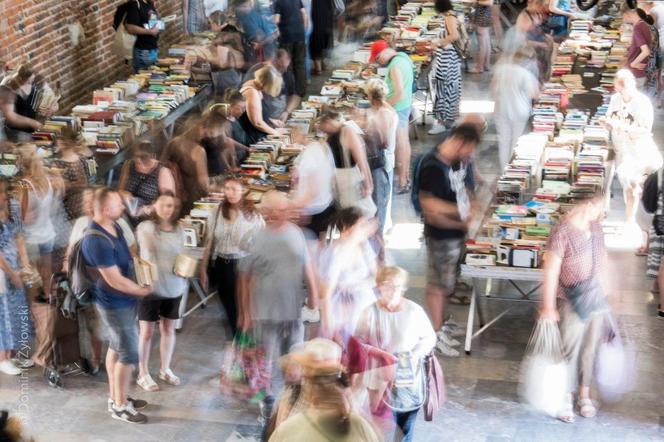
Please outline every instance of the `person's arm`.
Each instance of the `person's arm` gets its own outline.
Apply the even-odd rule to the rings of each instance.
[[[550,250],[546,253],[544,268],[543,293],[540,315],[540,319],[549,319],[557,321],[559,320],[559,315],[556,303],[560,272],[562,264],[562,257],[557,253]]]
[[[426,192],[420,192],[420,204],[422,209],[422,213],[426,223],[437,228],[443,229],[466,230],[468,225],[460,219],[460,216],[456,205],[442,200]]]
[[[306,33],[307,28],[308,30],[309,22],[308,15],[305,8],[301,8],[300,10],[302,17],[304,28]]]
[[[156,36],[159,34],[159,30],[157,26],[150,29],[147,29],[143,27],[132,24],[126,24],[125,27],[128,33],[135,35],[147,35]]]
[[[0,110],[5,118],[5,122],[9,125],[18,128],[25,128],[34,130],[38,130],[42,127],[42,123],[38,121],[28,117],[23,116],[15,112],[15,102],[3,102],[0,105]]]
[[[151,294],[153,290],[151,286],[142,287],[140,286],[130,279],[123,276],[116,264],[115,266],[97,268],[97,270],[107,285],[113,289],[124,294],[131,295],[139,297],[143,297]]]
[[[448,36],[439,40],[438,46],[443,47],[458,40],[460,37],[457,27],[457,18],[453,15],[445,15],[445,24]]]
[[[393,86],[393,90],[391,95],[387,101],[392,107],[400,100],[401,100],[404,92],[403,89],[403,84],[401,73],[395,65],[390,69],[388,74],[391,80]]]
[[[559,0],[550,0],[549,3],[548,8],[551,13],[555,15],[565,16],[571,19],[575,19],[575,14],[569,11],[566,11],[558,7]]]
[[[364,196],[372,195],[373,190],[373,184],[371,171],[368,164],[364,145],[360,137],[353,128],[343,127],[341,137],[341,143],[344,148],[347,148],[363,176],[363,190]]]
[[[201,146],[196,146],[192,153],[192,158],[195,165],[197,178],[199,185],[204,192],[207,193],[209,192],[209,179],[207,167],[207,158],[204,150]]]
[[[248,330],[251,326],[251,296],[252,278],[250,273],[241,270],[238,275],[239,304],[238,309],[238,317],[241,322],[238,326],[243,330]]]
[[[259,93],[253,89],[248,89],[245,93],[245,97],[247,102],[246,107],[247,116],[252,125],[257,129],[267,134],[273,135],[278,134],[277,130],[273,128],[263,120],[262,109],[262,105]]]
[[[288,96],[288,102],[285,110],[280,116],[280,120],[285,123],[291,113],[299,107],[302,101],[302,97],[296,94]]]
[[[435,331],[434,330],[429,319],[422,309],[419,309],[419,314],[412,317],[417,319],[414,324],[402,324],[403,330],[411,330],[419,334],[419,340],[415,346],[411,351],[414,360],[420,360],[430,353],[434,348],[437,340]]]
[[[651,51],[648,45],[644,44],[640,46],[640,52],[638,56],[630,63],[630,67],[637,70],[641,70],[645,69],[646,65],[645,60],[651,55]]]
[[[162,194],[167,191],[171,191],[174,195],[176,192],[175,185],[175,181],[170,169],[164,166],[165,167],[161,167],[159,174],[158,181],[159,192]]]
[[[311,262],[307,262],[304,268],[305,276],[305,280],[309,290],[308,291],[307,304],[310,309],[317,309],[319,297],[318,292],[318,285],[316,281],[315,273]]]

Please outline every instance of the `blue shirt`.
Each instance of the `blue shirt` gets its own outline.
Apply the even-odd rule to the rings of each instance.
[[[96,235],[88,235],[84,237],[82,248],[83,258],[86,265],[91,268],[109,268],[115,266],[119,268],[122,275],[128,278],[133,278],[132,258],[128,246],[120,228],[115,225],[116,236],[112,235],[93,220],[89,227],[102,233],[106,238]],[[100,275],[94,275],[95,285],[92,291],[95,302],[102,308],[111,310],[134,307],[137,302],[137,298],[117,291],[108,286]]]

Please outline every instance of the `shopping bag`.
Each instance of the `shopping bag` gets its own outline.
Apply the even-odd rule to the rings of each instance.
[[[263,348],[257,345],[254,339],[248,334],[244,332],[238,332],[233,341],[226,348],[222,365],[220,382],[222,393],[253,402],[259,402],[265,397],[270,379],[269,367],[266,360]]]
[[[622,338],[615,320],[608,315],[604,337],[598,348],[595,366],[595,377],[599,394],[604,402],[614,402],[620,399],[633,385],[635,376],[636,354],[634,347],[628,340]]]
[[[539,320],[535,326],[527,347],[525,356],[521,366],[519,392],[521,397],[525,403],[535,410],[555,417],[560,413],[569,397],[570,390],[569,383],[568,365],[563,354],[561,336],[556,322],[549,320]]]

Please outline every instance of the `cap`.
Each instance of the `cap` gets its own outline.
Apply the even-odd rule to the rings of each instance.
[[[371,49],[369,61],[370,63],[374,62],[376,58],[381,52],[389,47],[388,43],[384,40],[378,40],[374,42],[373,42],[371,46]]]

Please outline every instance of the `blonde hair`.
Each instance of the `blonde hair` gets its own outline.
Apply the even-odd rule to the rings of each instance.
[[[386,83],[381,79],[372,79],[368,81],[366,88],[366,92],[369,98],[372,103],[385,101],[388,93],[388,88]]]
[[[273,97],[277,97],[281,92],[283,81],[282,75],[272,66],[264,66],[255,72],[254,79],[254,84],[264,92]]]
[[[405,286],[408,282],[409,278],[409,273],[404,269],[400,267],[396,266],[388,266],[380,269],[377,274],[376,279],[378,286],[387,282],[402,281]]]

